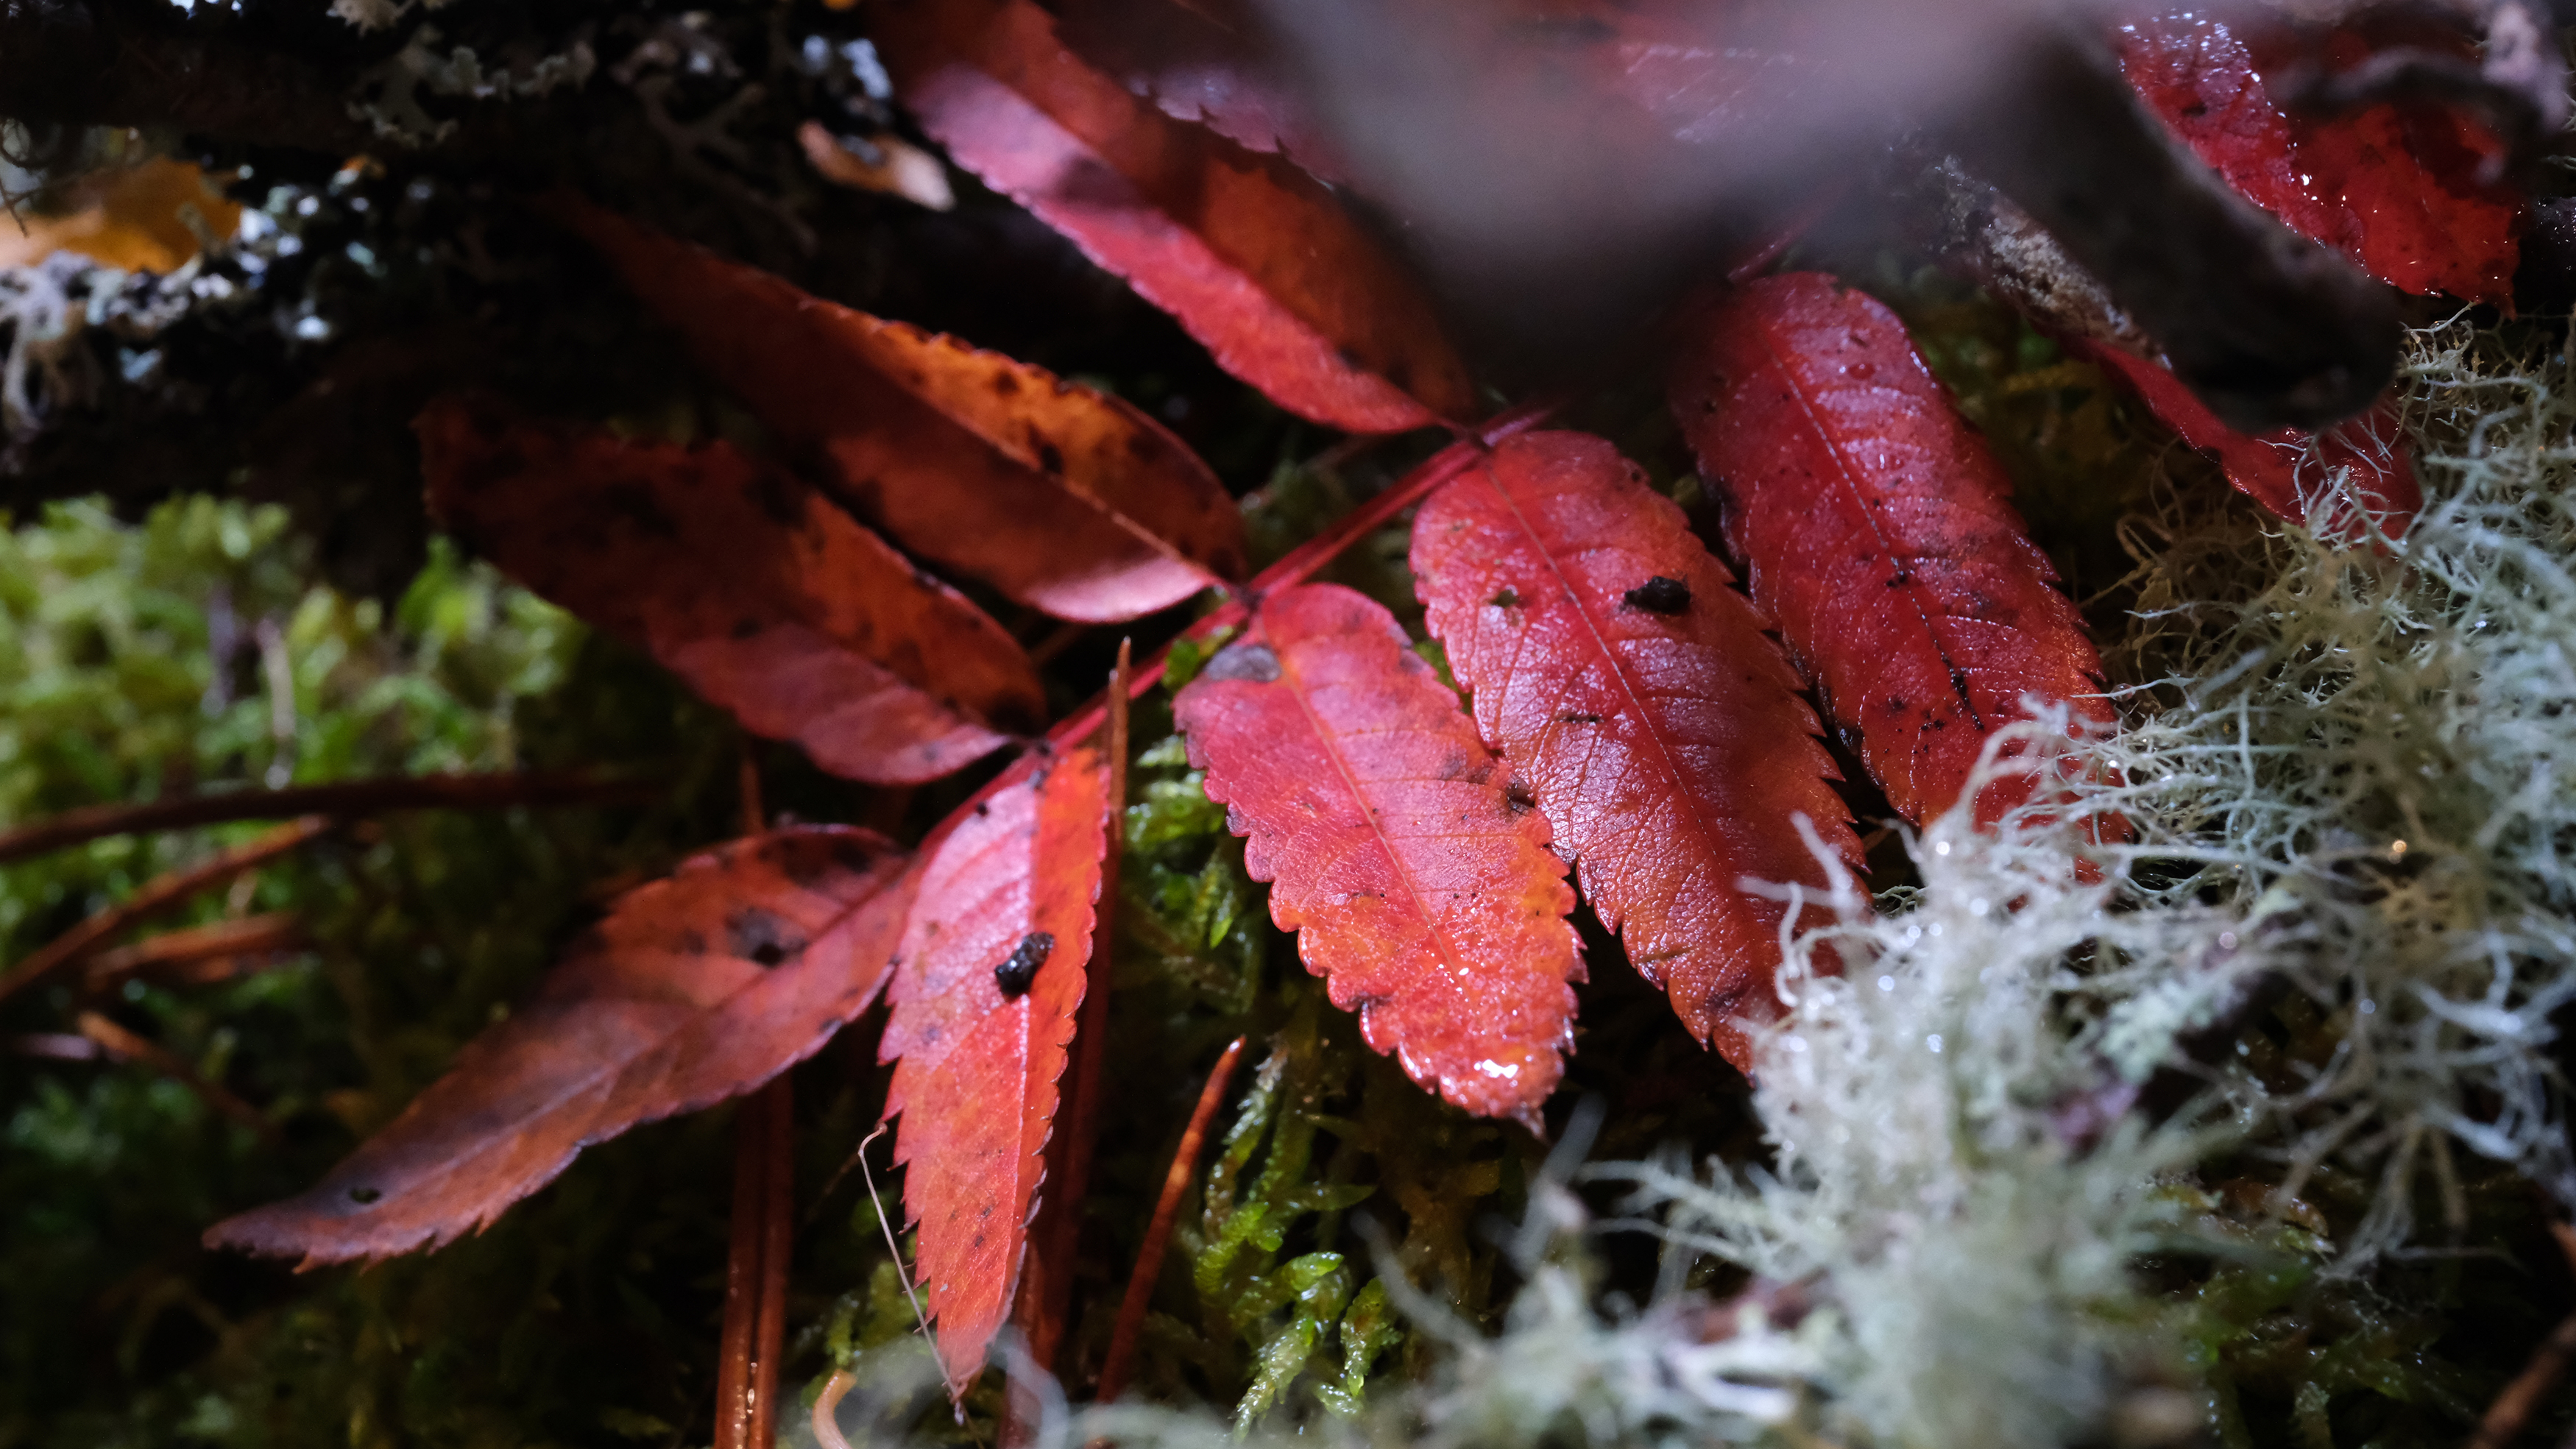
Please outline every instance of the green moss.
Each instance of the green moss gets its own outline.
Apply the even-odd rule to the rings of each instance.
[[[707,1266],[722,1258],[722,1142],[714,1123],[669,1125],[597,1154],[483,1238],[361,1275],[339,1269],[306,1279],[195,1247],[214,1219],[301,1188],[444,1069],[459,1045],[529,987],[602,882],[659,870],[723,822],[732,740],[705,711],[555,610],[442,550],[390,611],[312,584],[280,513],[193,498],[166,504],[132,526],[78,503],[0,535],[0,798],[9,820],[184,788],[322,781],[364,774],[654,761],[683,787],[660,807],[392,815],[306,849],[174,919],[293,911],[315,944],[211,985],[136,979],[104,997],[64,985],[8,1004],[9,1030],[62,1032],[75,1009],[100,1010],[259,1107],[281,1136],[267,1145],[174,1081],[112,1065],[0,1058],[0,1276],[12,1305],[0,1334],[0,1445],[629,1443],[640,1424],[690,1424],[709,1358]],[[109,839],[0,867],[0,937],[14,955],[252,825]]]

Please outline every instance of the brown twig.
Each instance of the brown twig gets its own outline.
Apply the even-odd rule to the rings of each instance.
[[[771,1449],[775,1439],[779,1362],[783,1352],[785,1304],[793,1234],[793,1102],[791,1081],[783,1073],[746,1099],[736,1120],[736,1166],[719,1373],[715,1449]],[[746,736],[741,745],[738,783],[745,836],[760,836],[767,828],[755,742]]]
[[[1209,1075],[1174,1154],[1116,1319],[1095,1395],[1100,1402],[1113,1401],[1123,1391],[1180,1204],[1196,1171],[1196,1161],[1246,1041],[1239,1037],[1228,1045]]]
[[[148,1069],[187,1088],[211,1109],[251,1129],[267,1146],[276,1147],[283,1141],[278,1127],[248,1102],[201,1075],[170,1051],[94,1012],[82,1011],[75,1020],[81,1036],[96,1044],[103,1054],[115,1060]]]
[[[134,804],[101,805],[70,810],[0,834],[0,864],[101,838],[247,820],[292,818],[307,815],[347,817],[420,809],[479,809],[523,805],[554,805],[651,798],[666,788],[650,780],[607,777],[588,771],[378,777],[272,790],[251,789],[203,793]]]
[[[0,1002],[44,980],[139,921],[179,905],[200,892],[295,849],[331,829],[333,821],[316,814],[274,829],[189,867],[169,872],[146,883],[124,902],[97,913],[22,960],[0,977]]]
[[[130,976],[240,957],[285,952],[309,944],[300,917],[292,911],[281,911],[172,931],[129,946],[102,951],[91,957],[84,971],[84,987],[92,993],[108,989]]]
[[[758,1094],[767,1101],[767,1140],[764,1151],[767,1180],[763,1211],[763,1283],[755,1343],[755,1373],[752,1389],[750,1449],[770,1449],[775,1440],[781,1362],[785,1343],[785,1319],[793,1243],[794,1162],[791,1082],[783,1073]]]
[[[2469,1449],[2503,1449],[2519,1437],[2528,1421],[2576,1361],[2576,1314],[2562,1321],[2534,1351],[2521,1373],[2498,1395],[2469,1443]]]
[[[745,1099],[736,1122],[736,1165],[717,1396],[715,1449],[771,1449],[775,1435],[779,1361],[782,1355],[787,1274],[792,1248],[792,1100],[790,1082],[783,1075]]]

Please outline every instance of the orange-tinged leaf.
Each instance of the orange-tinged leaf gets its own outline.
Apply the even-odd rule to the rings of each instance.
[[[198,166],[168,158],[156,159],[83,178],[67,187],[60,210],[18,217],[0,225],[0,266],[30,266],[56,251],[70,251],[122,270],[168,273],[197,255],[202,247],[199,230],[218,239],[231,237],[239,226],[242,207],[221,195]]]
[[[1571,432],[1518,436],[1424,504],[1413,529],[1412,563],[1429,618],[1486,740],[1499,748],[1552,825],[1558,850],[1571,851],[1585,897],[1648,979],[1665,988],[1691,1032],[1746,1067],[1750,1044],[1735,1018],[1770,1018],[1785,904],[1739,889],[1739,880],[1828,884],[1793,821],[1803,814],[1821,839],[1856,867],[1860,853],[1797,675],[1729,574],[1692,533],[1683,514],[1605,441]]]
[[[2287,58],[2260,56],[2234,23],[2209,16],[2185,13],[2123,27],[2121,61],[2134,89],[2178,137],[2240,193],[2303,235],[2341,251],[2373,275],[2410,292],[2449,294],[2509,306],[2523,212],[2521,198],[2508,186],[2478,179],[2479,169],[2502,152],[2502,142],[2449,109],[2383,103],[2335,115],[2292,115],[2268,93],[2263,73]],[[2370,47],[2359,34],[2343,30],[2326,36],[2328,63],[2345,69],[2367,57]]]
[[[896,1157],[906,1163],[904,1206],[919,1230],[917,1274],[938,1327],[938,1350],[951,1391],[960,1394],[975,1380],[1017,1289],[1086,975],[1105,840],[1106,783],[1099,755],[1086,749],[1052,760],[991,796],[957,823],[926,861],[897,955],[881,1059],[896,1062],[886,1116],[901,1116]]]
[[[657,234],[597,208],[559,200],[551,209],[600,249],[638,295],[683,333],[708,373],[727,384],[858,511],[915,552],[1057,617],[1086,622],[1121,621],[1177,603],[1211,584],[1240,577],[1244,561],[1240,513],[1212,473],[1184,444],[1128,404],[1000,355],[812,297],[778,278]]]
[[[2353,539],[2374,530],[2400,538],[2421,508],[2422,497],[2392,400],[2384,400],[2369,412],[2312,437],[2288,428],[2252,436],[2230,428],[2166,366],[2103,343],[2071,338],[2068,348],[2123,380],[2147,408],[2192,447],[2214,455],[2230,484],[2279,518],[2304,525],[2314,521],[2321,537]]]
[[[900,97],[956,161],[1072,239],[1089,257],[1181,322],[1228,369],[1292,413],[1352,432],[1388,432],[1465,417],[1475,404],[1466,373],[1419,287],[1318,183],[1289,165],[1173,119],[1076,58],[1059,40],[1049,15],[1029,0],[888,0],[873,32],[895,75]]]
[[[433,512],[518,580],[612,633],[636,643],[755,733],[798,742],[826,771],[880,784],[921,782],[956,770],[1009,741],[1005,729],[1035,723],[1044,701],[1033,667],[1015,642],[988,617],[783,471],[718,442],[694,449],[626,443],[596,431],[510,420],[489,404],[441,402],[418,420]]]
[[[1270,883],[1273,920],[1298,934],[1300,954],[1340,1008],[1359,1011],[1363,1036],[1375,1051],[1391,1052],[1414,1080],[1468,1111],[1538,1123],[1538,1108],[1560,1078],[1582,963],[1567,915],[1574,902],[1544,816],[1509,799],[1506,768],[1478,738],[1454,694],[1415,653],[1383,606],[1338,585],[1287,588],[1266,598],[1244,639],[1219,653],[1175,701],[1175,714],[1211,799],[1229,806],[1229,827],[1247,838],[1248,873]]]
[[[2025,715],[2025,699],[2069,706],[2079,724],[2109,725],[2097,656],[2045,555],[2030,542],[2009,502],[2009,484],[1984,441],[1959,418],[1893,312],[1817,273],[1768,277],[1723,297],[1697,324],[1672,380],[1672,405],[1705,471],[1725,497],[1727,539],[1749,568],[1753,598],[1777,619],[1789,650],[1898,812],[1918,823],[1957,802],[1990,732]],[[1990,822],[2028,796],[2027,780],[2018,791],[1999,781],[1977,801],[1979,819]]]
[[[900,932],[907,896],[904,855],[873,833],[845,827],[797,827],[735,842],[684,862],[672,876],[628,893],[552,972],[529,1003],[464,1047],[449,1072],[307,1193],[230,1218],[207,1232],[208,1244],[323,1263],[381,1257],[443,1244],[482,1227],[561,1172],[581,1149],[644,1122],[704,1107],[751,1090],[818,1049],[875,995]]]

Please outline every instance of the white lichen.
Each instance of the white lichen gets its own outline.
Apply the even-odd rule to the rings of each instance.
[[[397,23],[416,6],[428,10],[437,10],[452,0],[332,0],[330,11],[344,22],[362,31],[381,29]]]
[[[596,68],[596,59],[586,42],[576,40],[562,53],[543,55],[522,64],[488,65],[470,46],[441,51],[442,33],[434,26],[422,25],[408,39],[402,49],[361,76],[347,107],[352,118],[368,123],[378,136],[417,148],[442,143],[458,129],[457,121],[431,115],[422,102],[423,95],[476,102],[538,98],[560,88],[578,88],[587,82]],[[383,0],[364,0],[380,8]]]

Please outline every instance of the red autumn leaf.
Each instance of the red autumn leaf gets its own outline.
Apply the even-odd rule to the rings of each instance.
[[[1262,35],[1259,18],[1198,0],[1066,0],[1055,8],[1058,36],[1085,62],[1110,75],[1176,120],[1203,126],[1250,151],[1284,154],[1321,179],[1339,181],[1343,170],[1295,84],[1293,63]]]
[[[2349,539],[2373,529],[2400,538],[2420,509],[2422,498],[2392,402],[2384,401],[2372,411],[2311,438],[2290,428],[2254,437],[2229,427],[2165,366],[2106,344],[2075,338],[2068,348],[2124,380],[2151,412],[2195,448],[2214,454],[2232,485],[2279,518],[2305,525],[2312,522],[2322,537]]]
[[[778,468],[717,442],[695,449],[627,443],[595,431],[506,419],[490,405],[435,403],[418,421],[433,512],[512,576],[611,633],[637,643],[754,733],[796,741],[827,771],[881,784],[920,782],[954,771],[1008,742],[1004,727],[1034,722],[1044,701],[1032,664],[994,621]]]
[[[2010,485],[1982,439],[1961,421],[1897,318],[1877,301],[1817,273],[1770,276],[1723,297],[1700,323],[1673,377],[1672,405],[1704,469],[1725,496],[1728,540],[1750,569],[1753,598],[1777,619],[1788,648],[1899,813],[1918,822],[1954,804],[1976,764],[1987,733],[2024,715],[2024,698],[2070,704],[2077,719],[2107,725],[2113,716],[2098,695],[2099,661],[2046,556],[2029,541],[2008,501]],[[1992,788],[1978,800],[1979,819],[1991,822],[2028,792]]]
[[[532,1001],[464,1047],[449,1072],[307,1193],[227,1219],[206,1233],[208,1245],[301,1258],[305,1266],[433,1248],[479,1229],[563,1171],[580,1150],[641,1123],[705,1107],[756,1088],[817,1049],[866,1006],[884,978],[908,900],[903,855],[871,832],[837,826],[787,829],[729,844],[683,863],[671,877],[627,893],[549,976]]]
[[[2478,170],[2503,149],[2497,139],[2450,109],[2382,103],[2341,115],[2290,115],[2266,89],[2265,71],[2279,72],[2284,55],[2261,55],[2235,25],[2206,16],[2178,15],[2123,28],[2122,60],[2131,85],[2175,133],[2236,190],[2303,235],[2341,251],[2368,272],[2403,289],[2508,305],[2522,218],[2520,199],[2510,187],[2478,181]],[[2351,32],[2328,36],[2328,63],[2345,68],[2367,56],[2367,43]]]
[[[1063,381],[1045,370],[812,297],[780,279],[578,203],[556,202],[551,208],[603,252],[637,294],[685,335],[708,373],[727,383],[851,505],[917,553],[1058,617],[1087,622],[1123,621],[1177,603],[1212,583],[1237,579],[1244,566],[1241,516],[1218,480],[1185,445],[1127,403]]]
[[[1248,873],[1270,883],[1273,920],[1298,934],[1301,955],[1342,1009],[1358,1009],[1363,1036],[1377,1052],[1392,1051],[1412,1079],[1471,1112],[1537,1123],[1537,1110],[1560,1077],[1582,965],[1566,915],[1574,904],[1544,818],[1506,796],[1507,773],[1384,608],[1345,587],[1315,584],[1269,595],[1244,638],[1218,654],[1177,699],[1174,712],[1212,800],[1228,805],[1230,828],[1247,838]]]
[[[927,860],[898,952],[880,1058],[897,1062],[885,1114],[901,1116],[896,1157],[907,1164],[903,1201],[919,1232],[917,1273],[938,1326],[938,1351],[952,1392],[972,1384],[1016,1291],[1078,1008],[1083,998],[1105,839],[1105,774],[1095,752],[1083,750],[1048,764],[986,800],[957,824]]]
[[[1725,569],[1693,535],[1683,514],[1605,441],[1571,432],[1516,437],[1425,504],[1414,526],[1412,560],[1433,633],[1441,639],[1484,737],[1502,751],[1574,858],[1584,895],[1644,975],[1667,990],[1684,1023],[1741,1067],[1749,1064],[1749,1042],[1733,1018],[1771,1016],[1784,904],[1738,889],[1740,879],[1825,885],[1822,869],[1792,823],[1802,813],[1825,842],[1856,867],[1860,853],[1797,675]]]
[[[1089,257],[1179,320],[1228,369],[1292,412],[1352,432],[1389,432],[1466,416],[1475,402],[1465,371],[1417,285],[1348,215],[1328,190],[1287,164],[1174,120],[1077,59],[1060,42],[1048,15],[1029,0],[893,0],[876,13],[876,38],[896,76],[900,97],[953,158],[1074,241]]]

